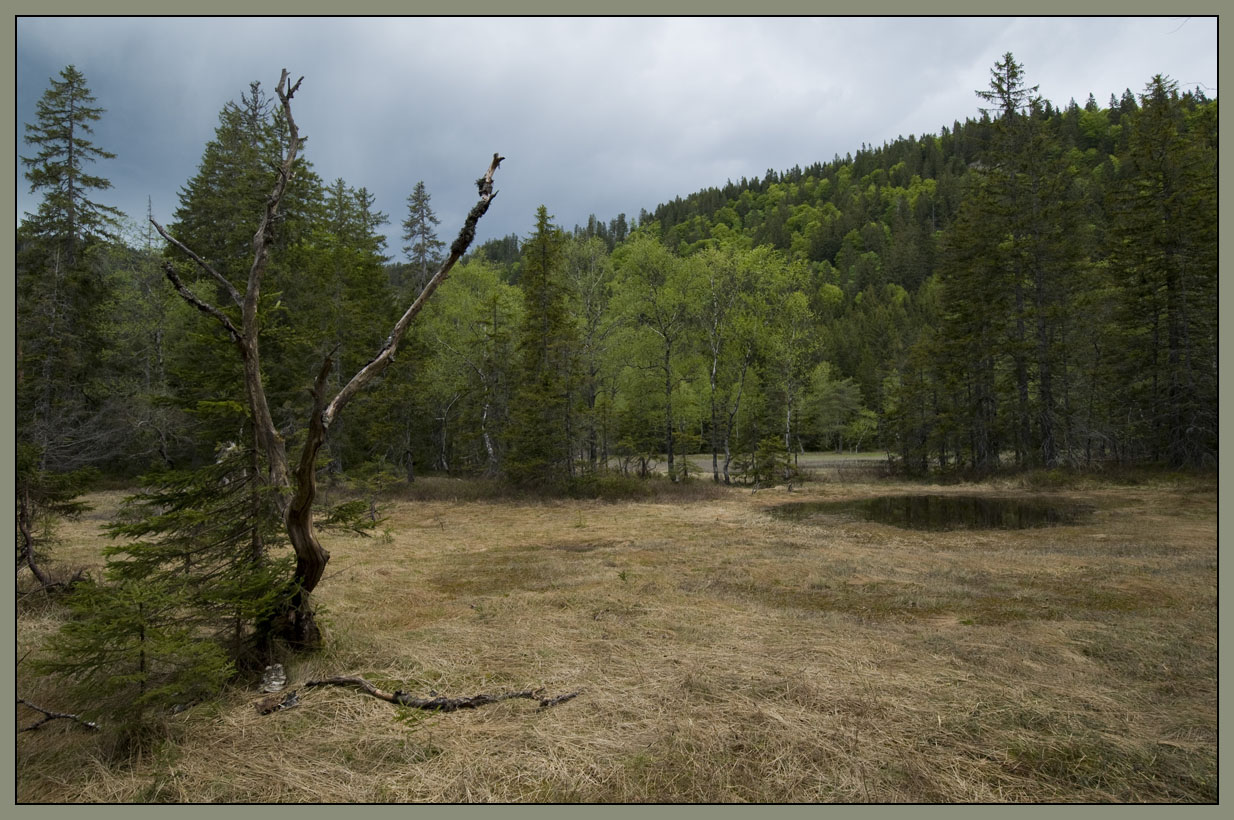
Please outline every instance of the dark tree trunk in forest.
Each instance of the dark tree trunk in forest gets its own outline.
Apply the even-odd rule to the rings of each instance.
[[[736,419],[739,411],[747,373],[753,358],[753,349],[748,347],[742,362],[742,367],[738,381],[736,395],[731,406],[728,410],[723,439],[723,446],[725,457],[723,467],[723,484],[731,485],[730,468],[732,460],[731,443],[736,433]]]
[[[1016,383],[1015,456],[1017,466],[1022,468],[1028,466],[1028,455],[1030,450],[1031,428],[1028,363],[1026,350],[1027,342],[1027,332],[1025,322],[1026,307],[1023,286],[1017,271],[1013,272],[1015,279],[1014,291],[1016,316],[1015,316],[1012,360]]]
[[[21,538],[21,543],[18,560],[23,559],[43,589],[48,589],[54,585],[52,578],[42,570],[38,563],[35,548],[36,539],[33,534],[33,506],[28,488],[24,488],[19,496],[18,513],[18,527]]]
[[[1039,420],[1041,454],[1043,466],[1051,469],[1057,465],[1057,446],[1055,438],[1056,417],[1052,370],[1050,356],[1050,336],[1046,316],[1046,287],[1040,263],[1038,262],[1035,279],[1037,354],[1037,370],[1040,409],[1038,414]]]

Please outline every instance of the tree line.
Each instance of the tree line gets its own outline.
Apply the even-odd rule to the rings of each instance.
[[[733,461],[775,436],[789,452],[849,446],[886,448],[911,469],[1081,465],[1102,459],[1190,466],[1211,463],[1216,451],[1216,102],[1155,76],[1141,94],[1057,109],[1037,96],[1011,54],[994,67],[980,117],[848,157],[701,192],[640,214],[563,230],[542,210],[531,235],[493,240],[475,249],[429,306],[394,369],[328,441],[330,471],[384,464],[413,479],[417,469],[508,475],[526,455],[530,404],[555,403],[553,476],[614,468],[646,473],[659,461],[675,476],[686,452],[714,456],[713,479],[734,480]],[[48,154],[26,158],[30,183],[46,200],[19,228],[19,439],[39,450],[39,465],[61,472],[90,464],[112,472],[206,463],[222,442],[243,440],[245,420],[233,366],[217,357],[217,343],[161,279],[162,246],[147,227],[120,240],[119,212],[95,201],[107,180],[85,173],[86,162],[111,156],[87,141],[88,123],[103,111],[80,100],[68,120],[50,109],[88,91],[72,69],[49,93],[27,139],[47,152],[75,144],[70,166]],[[271,403],[283,419],[300,418],[307,402],[301,383],[327,348],[338,348],[337,380],[371,356],[402,305],[422,288],[444,245],[423,182],[408,195],[402,263],[392,262],[383,230],[389,221],[366,188],[320,180],[303,158],[287,190],[261,311]],[[280,114],[257,83],[224,109],[195,176],[183,186],[170,232],[230,277],[240,277],[279,143]],[[514,402],[517,385],[540,377],[552,356],[557,382]],[[534,366],[527,350],[546,347]]]
[[[542,221],[531,238],[508,237],[482,245],[478,257],[496,267],[496,280],[521,287],[529,253],[558,240],[557,275],[574,322],[556,332],[560,343],[576,349],[575,364],[563,363],[559,392],[573,412],[558,412],[560,432],[575,442],[558,444],[562,471],[663,461],[674,476],[684,453],[711,454],[715,480],[732,480],[731,458],[751,471],[759,447],[773,437],[789,452],[849,446],[885,448],[909,472],[1156,463],[1179,467],[1214,466],[1217,446],[1216,225],[1217,102],[1155,75],[1140,94],[1056,108],[1028,84],[1023,67],[1008,53],[994,66],[979,115],[933,135],[911,137],[835,161],[711,189],[608,224],[594,218],[553,240]],[[499,467],[468,438],[468,396],[484,392],[476,383],[457,389],[455,433],[438,427],[439,445],[460,470]],[[487,406],[486,425],[507,424]]]

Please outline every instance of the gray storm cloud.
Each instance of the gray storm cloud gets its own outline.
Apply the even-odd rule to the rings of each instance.
[[[590,212],[605,220],[733,179],[820,161],[910,134],[930,133],[977,113],[975,90],[986,87],[990,66],[1007,50],[1015,54],[1043,95],[1059,106],[1094,93],[1101,104],[1129,87],[1137,93],[1156,72],[1216,95],[1216,24],[1214,18],[975,18],[525,19],[21,18],[17,27],[17,120],[28,123],[49,79],[70,62],[84,72],[99,104],[108,110],[94,134],[96,144],[119,155],[95,169],[114,183],[102,199],[142,218],[149,195],[157,216],[168,220],[214,129],[219,109],[256,79],[272,88],[282,67],[306,76],[295,108],[316,172],[368,188],[391,219],[389,249],[397,256],[406,196],[421,178],[431,194],[443,237],[457,229],[493,150],[508,157],[497,180],[501,194],[481,226],[480,239],[530,231],[536,206],[543,202],[565,227],[585,222]],[[18,216],[38,205],[18,176]]]

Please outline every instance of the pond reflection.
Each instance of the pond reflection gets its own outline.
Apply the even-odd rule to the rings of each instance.
[[[1075,523],[1091,510],[1082,506],[1046,499],[1020,499],[979,496],[932,495],[898,495],[856,500],[825,502],[802,502],[783,505],[770,509],[773,516],[789,520],[807,522],[818,516],[847,515],[909,529],[926,530],[983,529],[1019,529]]]

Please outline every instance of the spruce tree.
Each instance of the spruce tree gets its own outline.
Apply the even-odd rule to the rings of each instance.
[[[333,349],[340,365],[332,371],[330,386],[339,390],[348,376],[364,365],[378,348],[397,315],[398,306],[385,267],[384,238],[377,229],[388,220],[385,214],[373,208],[373,196],[365,189],[354,190],[339,178],[324,191],[323,217],[307,232],[305,246],[293,255],[294,266],[302,280],[309,279],[321,283],[310,304],[286,299],[294,305],[301,320],[295,324],[304,338],[303,349],[318,357]],[[371,458],[373,441],[364,429],[373,421],[362,402],[344,423],[337,424],[327,445],[332,461],[332,469],[340,472]]]
[[[233,667],[223,648],[214,641],[204,640],[193,622],[182,619],[187,601],[180,586],[154,579],[113,583],[86,582],[78,585],[66,602],[73,615],[48,642],[48,653],[33,662],[34,671],[58,677],[81,715],[99,721],[107,729],[116,731],[122,741],[140,742],[143,730],[157,717],[216,694],[233,673]]]
[[[114,154],[96,146],[86,137],[93,132],[90,124],[99,120],[105,109],[90,104],[96,100],[86,85],[85,77],[70,64],[60,72],[60,80],[53,79],[37,106],[37,122],[25,124],[25,141],[38,149],[34,156],[21,157],[32,192],[43,191],[44,197],[36,213],[26,216],[37,234],[54,239],[67,267],[75,266],[83,246],[88,242],[114,238],[121,214],[118,209],[89,199],[90,192],[112,187],[107,178],[86,173],[85,165],[96,160],[114,158]]]
[[[109,271],[108,244],[116,232],[120,211],[91,198],[93,192],[111,187],[107,179],[86,172],[87,163],[115,156],[93,144],[87,137],[105,109],[97,107],[81,73],[68,65],[39,100],[36,122],[26,124],[26,142],[38,150],[31,156],[20,157],[32,192],[42,192],[43,198],[34,214],[27,214],[17,231],[16,290],[18,309],[17,348],[17,438],[38,448],[39,470],[70,470],[111,457],[123,435],[105,406],[113,391],[101,367],[109,321],[104,312],[113,289]]]
[[[940,379],[954,396],[958,415],[964,426],[964,442],[971,468],[985,473],[999,467],[1001,450],[1005,439],[1000,422],[1000,393],[998,389],[998,375],[1004,365],[1002,333],[1010,295],[1000,274],[1002,267],[999,256],[990,252],[984,215],[989,209],[989,196],[984,186],[978,186],[965,200],[956,219],[945,235],[941,250],[940,269],[943,294],[942,332],[938,340]]]
[[[213,138],[206,144],[196,173],[181,189],[170,234],[190,248],[242,292],[252,264],[253,238],[269,192],[270,169],[280,163],[287,123],[260,83],[253,81],[237,101],[229,101],[221,109]],[[299,157],[281,203],[280,219],[269,259],[270,276],[263,289],[258,311],[262,328],[277,340],[263,350],[263,366],[273,406],[280,409],[280,425],[300,419],[308,404],[302,380],[320,358],[320,332],[326,326],[331,303],[320,296],[328,290],[328,270],[315,255],[318,244],[314,226],[325,222],[323,185],[305,158]],[[221,328],[202,326],[196,311],[180,310],[182,322],[168,356],[168,381],[177,405],[197,422],[197,446],[192,459],[199,464],[212,458],[217,445],[250,440],[241,366],[233,357],[217,355],[229,342]],[[174,247],[163,252],[190,288],[224,306],[233,318],[239,318],[221,284],[206,276]],[[309,318],[298,322],[290,318],[298,314]]]
[[[536,229],[523,246],[521,287],[524,297],[525,309],[518,347],[519,369],[511,403],[508,453],[505,465],[507,475],[516,483],[545,485],[564,482],[573,472],[571,416],[576,332],[568,311],[568,294],[563,275],[564,233],[553,224],[545,206],[541,205],[536,212]]]
[[[959,358],[949,362],[966,399],[973,465],[981,471],[997,465],[1000,441],[1013,446],[1017,465],[1056,465],[1066,449],[1069,419],[1057,386],[1066,383],[1065,360],[1059,353],[1074,300],[1071,292],[1083,261],[1077,238],[1082,232],[1081,215],[1071,189],[1073,173],[1057,141],[1047,129],[1043,105],[1034,87],[1026,86],[1023,67],[1008,52],[991,72],[990,90],[976,92],[980,98],[993,104],[992,144],[985,157],[986,168],[974,182],[949,233],[943,272],[948,309],[948,336],[940,346]]]
[[[1214,463],[1217,443],[1217,241],[1216,102],[1188,111],[1174,81],[1157,74],[1146,87],[1138,111],[1128,105],[1131,131],[1122,160],[1125,175],[1111,196],[1111,211],[1117,216],[1111,234],[1113,258],[1124,293],[1122,311],[1127,341],[1122,394],[1146,424],[1139,434],[1148,445],[1148,456],[1178,466]]]
[[[110,536],[124,541],[104,550],[110,579],[138,584],[155,580],[177,590],[184,606],[182,618],[227,649],[230,658],[264,660],[269,634],[262,626],[276,604],[280,581],[290,569],[275,496],[253,467],[257,456],[250,448],[237,446],[223,450],[215,463],[197,470],[161,471],[143,477],[143,490],[127,500],[121,515],[109,528]]]
[[[430,205],[430,196],[422,180],[417,182],[407,199],[408,215],[402,224],[404,230],[403,237],[409,244],[402,248],[408,257],[411,268],[410,288],[413,296],[421,291],[440,263],[441,253],[446,244],[437,238],[434,228],[439,222]]]

